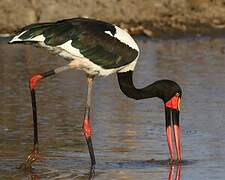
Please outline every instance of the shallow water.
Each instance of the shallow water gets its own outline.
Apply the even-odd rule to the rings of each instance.
[[[225,38],[214,39],[206,38],[189,38],[174,40],[149,40],[138,36],[137,42],[142,52],[134,74],[134,79],[136,86],[141,87],[159,79],[168,78],[176,81],[182,86],[183,92],[181,117],[182,137],[182,153],[184,161],[180,167],[176,165],[172,168],[168,164],[168,152],[165,138],[164,117],[164,108],[160,99],[150,99],[139,101],[129,99],[122,94],[118,86],[117,80],[115,75],[104,78],[96,78],[94,85],[92,118],[93,134],[93,140],[97,163],[95,180],[114,179],[118,180],[122,179],[131,180],[139,179],[148,180],[175,179],[176,175],[183,179],[194,180],[225,179],[225,79],[225,56],[224,52]],[[45,50],[19,45],[9,45],[2,43],[0,47],[0,59],[1,63],[0,70],[0,107],[0,179],[58,179],[88,179],[90,160],[85,141],[81,130],[86,92],[86,82],[84,73],[79,71],[69,71],[47,79],[39,83],[37,90],[37,98],[41,160],[36,162],[31,173],[26,173],[16,168],[23,160],[28,152],[32,149],[33,139],[31,105],[27,79],[34,73],[43,72],[59,66],[66,62],[62,59],[48,54]]]

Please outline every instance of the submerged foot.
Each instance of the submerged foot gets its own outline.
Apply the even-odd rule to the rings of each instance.
[[[169,159],[169,164],[172,165],[173,165],[175,161],[172,157],[172,159]]]
[[[20,169],[27,170],[31,170],[32,166],[32,162],[33,164],[39,157],[39,152],[37,147],[35,147],[27,157],[25,162],[21,164],[18,168]]]
[[[178,165],[182,163],[182,160],[180,159],[175,160],[173,159],[169,159],[169,164],[172,165]]]
[[[93,179],[95,175],[95,165],[92,165],[90,169],[89,176],[89,180],[93,180]]]

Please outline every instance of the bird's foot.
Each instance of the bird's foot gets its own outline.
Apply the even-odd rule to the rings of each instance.
[[[175,159],[170,159],[169,162],[170,165],[177,165],[181,164],[182,160],[181,159],[173,160]]]
[[[39,158],[39,154],[38,147],[34,147],[34,148],[28,156],[27,155],[26,161],[19,166],[19,169],[27,170],[31,170],[32,166],[32,162],[33,163]]]
[[[91,165],[90,171],[89,174],[89,180],[93,180],[93,179],[95,175],[95,165]]]
[[[181,158],[180,160],[179,158],[177,161],[177,164],[181,164],[182,162]]]
[[[172,159],[169,159],[169,164],[172,165],[173,165],[175,161],[174,158],[170,158]]]

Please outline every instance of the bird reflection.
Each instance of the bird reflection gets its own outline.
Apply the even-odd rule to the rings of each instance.
[[[181,174],[181,164],[178,164],[177,167],[175,178],[174,176],[175,172],[174,168],[175,170],[175,165],[173,164],[171,164],[170,168],[169,177],[168,175],[168,180],[173,180],[173,176],[174,177],[174,180],[180,180]]]
[[[180,180],[181,178],[181,164],[179,163],[177,164],[171,164],[170,167],[168,178],[168,180]],[[95,175],[95,171],[91,168],[89,172],[90,173],[85,174],[85,177],[89,180],[94,180]],[[38,180],[40,179],[39,175],[38,175],[32,171],[30,171],[29,174],[29,179],[34,180]]]
[[[31,174],[30,175],[31,180],[40,180],[39,176],[36,174],[33,173]]]
[[[35,172],[33,172],[30,168],[30,170],[25,172],[27,177],[28,177],[29,180],[40,180],[40,176]],[[95,175],[95,173],[93,169],[91,168],[89,172],[90,173],[85,174],[85,178],[86,176],[88,180],[93,180]]]

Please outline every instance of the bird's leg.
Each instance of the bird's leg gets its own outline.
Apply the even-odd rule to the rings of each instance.
[[[172,110],[172,114],[173,126],[174,136],[176,149],[178,162],[182,161],[181,160],[180,139],[180,135],[179,120],[179,111],[175,110]]]
[[[96,162],[95,161],[95,157],[92,143],[91,136],[92,131],[90,121],[90,115],[91,97],[92,88],[93,82],[93,78],[95,77],[87,75],[87,81],[88,89],[87,98],[86,102],[85,111],[83,123],[83,132],[86,139],[91,160],[91,163],[90,176],[93,176],[94,174],[94,170]]]
[[[172,131],[171,124],[172,126],[171,117],[171,109],[167,108],[165,108],[165,112],[166,126],[166,133],[168,146],[170,157],[170,162],[171,164],[174,160],[174,153],[173,149],[172,136]]]
[[[33,116],[33,120],[34,138],[34,142],[33,149],[29,155],[27,157],[25,163],[24,163],[19,167],[22,168],[27,169],[31,169],[31,164],[37,160],[38,158],[38,135],[37,118],[37,112],[36,103],[35,88],[37,84],[38,81],[45,78],[58,73],[66,70],[70,68],[69,67],[68,65],[64,65],[66,66],[59,67],[50,71],[41,74],[33,75],[29,80],[29,85],[31,96],[32,106]]]

